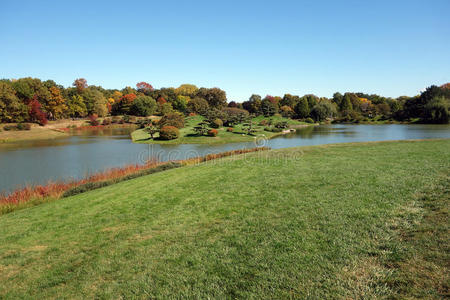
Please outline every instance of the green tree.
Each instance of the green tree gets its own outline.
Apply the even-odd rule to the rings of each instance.
[[[28,119],[28,107],[17,97],[15,92],[9,83],[4,82],[0,82],[0,122],[22,122]]]
[[[320,102],[314,106],[310,113],[312,118],[317,121],[322,121],[328,118],[333,118],[336,114],[336,109],[335,105],[328,101],[322,101]]]
[[[280,106],[288,106],[293,109],[295,109],[296,106],[300,99],[300,97],[298,96],[294,96],[290,94],[285,94],[281,101],[280,102]]]
[[[222,90],[218,88],[201,88],[196,92],[196,97],[199,97],[205,99],[210,107],[220,109],[227,106],[227,100],[225,91]]]
[[[246,101],[242,104],[244,109],[245,109],[250,113],[257,115],[261,115],[262,114],[261,107],[262,98],[261,96],[256,94],[252,94],[249,99],[250,100]]]
[[[201,98],[197,97],[188,102],[187,107],[189,112],[194,113],[196,113],[202,115],[206,115],[209,109],[209,105],[207,101]]]
[[[101,92],[93,87],[89,87],[83,91],[82,95],[85,101],[85,104],[89,115],[95,114],[99,116],[100,117],[106,116],[107,112],[108,112],[107,105],[107,100]]]
[[[262,100],[261,105],[261,110],[264,116],[272,116],[278,112],[278,106],[268,98],[266,98]]]
[[[348,114],[353,108],[349,93],[346,93],[343,98],[341,102],[340,109],[343,114]]]
[[[67,103],[69,116],[74,117],[85,117],[87,114],[87,109],[82,96],[78,94],[74,94],[76,95],[71,96]]]
[[[333,94],[332,102],[333,101],[339,108],[343,99],[343,95],[341,93],[337,92]]]
[[[149,116],[155,113],[157,109],[157,105],[156,101],[152,98],[148,96],[138,96],[133,102],[130,108],[130,112],[132,115],[141,116],[145,116],[143,117]]]
[[[177,95],[176,99],[175,99],[172,103],[173,108],[181,112],[185,113],[187,110],[187,105],[190,100],[190,98],[189,96],[181,95]]]
[[[159,106],[159,113],[164,116],[165,115],[173,112],[173,108],[171,104],[166,102],[167,103],[164,103],[160,105]]]
[[[450,103],[450,98],[441,97],[437,97],[433,99],[426,104],[424,108],[424,119],[429,122],[443,124],[448,124],[450,115],[449,111]]]
[[[306,118],[310,115],[310,111],[308,102],[306,98],[305,97],[301,97],[299,101],[295,107],[295,112],[298,118]]]

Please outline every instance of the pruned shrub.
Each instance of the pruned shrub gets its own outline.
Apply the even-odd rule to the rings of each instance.
[[[287,126],[289,126],[287,121],[281,121],[276,123],[275,123],[274,127],[276,128],[285,129],[289,127]]]
[[[179,130],[177,127],[171,126],[164,126],[160,129],[159,136],[160,134],[160,139],[165,140],[170,140],[175,139],[179,137]]]
[[[214,129],[210,129],[208,132],[209,137],[210,136],[215,137],[218,135],[218,130]]]
[[[308,123],[314,123],[314,120],[312,118],[308,117],[309,118],[306,118],[305,122]]]
[[[16,125],[16,129],[19,130],[31,130],[31,124],[27,123],[19,123]]]
[[[283,129],[282,128],[272,127],[265,127],[264,129],[265,131],[277,133],[282,132]]]
[[[233,132],[234,129],[232,127],[228,127],[230,128],[227,128],[227,132]]]
[[[17,128],[17,127],[13,125],[5,125],[3,128],[4,131],[9,131],[18,129]]]
[[[122,119],[124,121],[122,122],[129,123],[130,121],[130,116],[128,115],[124,115]]]
[[[219,118],[215,119],[211,124],[211,127],[218,128],[222,127],[223,125],[223,121],[220,119]]]

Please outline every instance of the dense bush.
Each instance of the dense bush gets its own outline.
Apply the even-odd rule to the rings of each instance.
[[[177,128],[183,128],[185,124],[184,122],[185,122],[184,116],[180,113],[176,112],[171,112],[173,113],[169,113],[163,116],[158,123],[160,127],[169,126],[173,126]]]
[[[160,139],[165,140],[171,140],[175,139],[179,137],[179,130],[177,127],[171,126],[164,126],[160,129],[159,133]]]
[[[19,123],[16,125],[16,129],[19,130],[31,130],[31,124],[27,123]]]
[[[230,128],[227,128],[227,132],[233,132],[234,129],[232,127],[228,127]]]
[[[289,127],[287,126],[289,126],[287,121],[281,121],[276,123],[275,123],[274,127],[276,128],[285,129]]]
[[[314,120],[312,118],[308,117],[309,118],[306,118],[305,122],[308,123],[314,123]]]
[[[218,135],[218,130],[214,129],[210,129],[208,132],[209,137],[210,136],[215,137]]]
[[[12,125],[5,125],[3,128],[4,131],[16,130],[17,128],[16,126]]]
[[[222,127],[223,125],[223,121],[220,119],[216,119],[211,123],[211,127],[218,128]]]
[[[272,127],[265,127],[264,130],[270,132],[276,132],[274,133],[282,132],[283,129],[282,128]]]

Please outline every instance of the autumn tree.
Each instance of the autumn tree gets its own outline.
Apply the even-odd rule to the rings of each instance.
[[[28,108],[29,106],[29,111],[30,121],[35,122],[36,122],[42,126],[46,125],[48,122],[46,115],[43,111],[42,111],[40,102],[37,99],[37,95],[36,95],[29,101]]]
[[[73,82],[73,86],[76,88],[78,93],[82,93],[88,86],[87,84],[87,80],[83,78],[78,78]]]
[[[194,97],[198,90],[197,86],[196,86],[192,84],[183,84],[181,85],[175,89],[175,93],[178,95],[188,96],[192,98],[193,97]]]
[[[136,95],[132,93],[133,94],[126,94],[119,99],[118,101],[113,104],[111,113],[114,115],[126,114],[130,114],[130,109],[133,104],[133,103],[137,96]]]
[[[154,90],[152,85],[146,82],[140,82],[136,84],[137,91],[145,94],[146,95],[147,95],[152,91]]]
[[[50,119],[59,119],[63,117],[67,109],[67,104],[66,106],[65,100],[61,94],[61,93],[60,89],[55,86],[49,88],[50,96],[45,104],[45,108],[49,115]]]

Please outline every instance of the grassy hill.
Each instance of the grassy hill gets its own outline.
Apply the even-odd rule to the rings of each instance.
[[[245,298],[252,297],[367,298],[384,296],[438,298],[448,293],[448,201],[450,162],[450,140],[332,145],[296,148],[249,154],[171,170],[131,180],[89,192],[0,216],[0,298],[111,298],[220,297]]]

